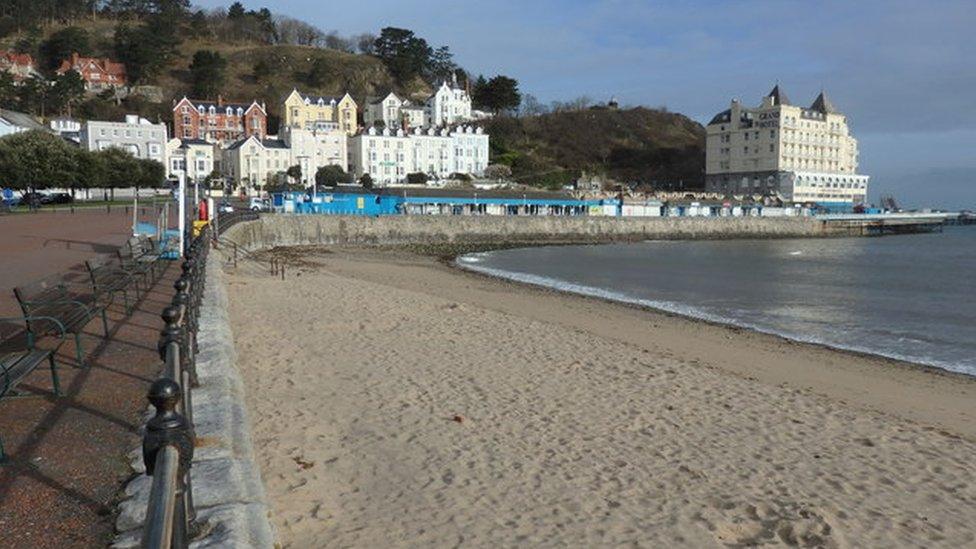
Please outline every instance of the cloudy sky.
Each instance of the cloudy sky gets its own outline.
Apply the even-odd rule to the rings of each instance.
[[[793,102],[809,104],[822,87],[845,114],[861,144],[862,171],[873,176],[872,196],[889,191],[908,204],[976,208],[976,30],[975,0],[895,0],[817,1],[759,0],[672,2],[644,0],[359,0],[350,4],[317,0],[243,1],[248,8],[264,7],[343,34],[374,32],[387,25],[412,29],[434,46],[449,45],[459,63],[473,73],[506,74],[520,80],[522,90],[546,102],[585,95],[602,101],[614,95],[624,105],[666,106],[704,123],[735,96],[754,104],[778,81]],[[227,6],[229,1],[196,1],[202,7]]]

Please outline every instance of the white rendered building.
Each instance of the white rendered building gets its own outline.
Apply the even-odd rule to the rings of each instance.
[[[290,167],[298,165],[301,169],[301,185],[306,186],[313,185],[318,168],[330,165],[340,166],[344,170],[348,170],[347,135],[337,124],[327,128],[313,130],[294,127],[283,127],[281,139],[258,139],[255,135],[236,142],[222,152],[222,176],[237,183],[249,194],[268,184],[274,177],[281,177]]]
[[[850,134],[846,116],[838,111],[822,91],[809,107],[794,106],[777,85],[756,108],[746,108],[737,100],[733,100],[729,109],[716,115],[707,126],[706,151],[706,191],[731,195],[754,194],[777,195],[786,201],[849,204],[863,203],[866,199],[869,176],[857,174],[859,160],[857,140]]]
[[[415,105],[408,100],[402,98],[391,92],[384,97],[373,101],[368,101],[363,112],[364,116],[364,122],[366,129],[376,127],[378,122],[382,122],[382,127],[393,131],[404,128],[408,129],[425,127],[427,123],[427,112],[425,106]]]
[[[409,173],[424,173],[431,179],[444,179],[455,173],[462,173],[477,176],[482,175],[489,162],[489,136],[480,128],[466,126],[453,129],[418,128],[408,132],[401,130],[391,131],[387,128],[379,132],[374,128],[349,139],[349,167],[357,179],[368,173],[377,185],[390,185],[405,182]]]
[[[165,165],[165,157],[167,140],[167,129],[165,124],[154,124],[136,115],[126,115],[124,122],[87,121],[82,127],[80,136],[81,146],[88,150],[102,150],[114,147],[123,149],[138,158],[155,160]]]
[[[465,89],[459,87],[456,82],[449,84],[445,81],[425,103],[427,124],[437,127],[452,125],[472,121],[472,104],[471,97]]]
[[[173,138],[168,141],[166,146],[167,168],[167,175],[177,177],[183,175],[188,182],[202,182],[218,168],[219,150],[215,144],[199,139],[183,139]]]

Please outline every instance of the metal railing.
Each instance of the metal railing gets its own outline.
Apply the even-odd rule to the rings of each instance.
[[[214,219],[214,229],[215,237],[218,238],[227,230],[232,226],[240,222],[254,220],[258,219],[260,214],[256,211],[245,210],[219,214]]]
[[[171,305],[165,308],[162,314],[165,326],[161,332],[158,347],[160,357],[164,362],[163,375],[149,388],[148,399],[155,408],[155,415],[146,423],[142,451],[147,475],[153,476],[141,546],[156,549],[184,548],[204,530],[196,521],[190,475],[194,446],[192,388],[198,384],[196,369],[197,335],[200,306],[206,281],[205,268],[212,237],[209,225],[190,244],[181,266],[181,275],[174,284],[175,293]]]

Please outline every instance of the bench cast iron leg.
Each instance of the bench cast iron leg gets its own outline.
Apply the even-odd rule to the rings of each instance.
[[[53,352],[48,355],[52,376],[52,381],[54,392],[56,396],[61,396],[59,380],[55,362],[54,354]]]
[[[74,336],[75,340],[76,348],[76,356],[79,366],[84,367],[86,366],[83,357],[83,352],[81,340],[81,334],[79,329],[79,332],[76,332]]]

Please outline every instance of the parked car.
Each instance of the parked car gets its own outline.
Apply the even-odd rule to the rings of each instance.
[[[46,195],[46,202],[43,198],[41,202],[43,204],[65,204],[72,203],[74,200],[73,196],[69,193],[60,192]]]
[[[219,203],[217,209],[217,213],[232,213],[234,210],[234,208],[228,201],[224,200]]]
[[[252,197],[250,201],[249,209],[253,211],[262,212],[271,211],[271,203],[268,198],[264,198]]]
[[[43,204],[47,203],[48,197],[47,193],[35,192],[26,192],[22,194],[20,203],[29,206],[37,207]]]

